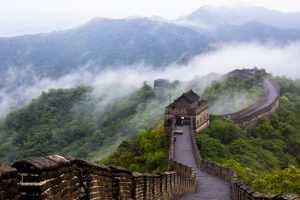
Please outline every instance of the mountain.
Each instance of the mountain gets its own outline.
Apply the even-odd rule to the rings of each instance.
[[[213,44],[220,42],[247,42],[258,41],[263,43],[271,41],[275,44],[285,44],[300,39],[300,30],[295,29],[300,23],[297,13],[286,14],[261,8],[249,8],[245,7],[233,8],[205,6],[175,22],[169,22],[157,17],[149,19],[145,18],[108,19],[96,18],[81,26],[72,29],[44,34],[29,35],[7,38],[0,38],[0,78],[4,81],[8,68],[31,69],[36,75],[44,77],[59,77],[80,68],[97,71],[109,68],[115,68],[126,65],[142,64],[159,67],[175,63],[185,63],[192,57],[214,49]],[[181,20],[190,22],[197,26],[188,26],[180,24]],[[203,25],[214,27],[209,29],[198,28]],[[1,88],[6,83],[0,83]],[[24,77],[24,81],[31,80]]]
[[[211,49],[209,45],[212,41],[205,36],[200,34],[193,30],[162,21],[152,20],[145,18],[135,18],[133,19],[121,19],[117,20],[107,19],[95,19],[79,27],[73,29],[46,34],[28,35],[18,37],[6,38],[0,38],[0,73],[3,73],[9,66],[16,66],[20,68],[29,65],[40,75],[56,77],[71,71],[79,67],[96,66],[101,69],[126,65],[141,63],[156,66],[166,65],[192,56]]]
[[[256,21],[252,21],[241,25],[224,25],[217,27],[215,31],[211,33],[213,37],[216,41],[228,43],[229,42],[243,42],[241,43],[249,42],[253,42],[253,41],[262,43],[271,42],[275,44],[287,44],[293,41],[300,40],[300,31],[296,29],[282,29],[272,26],[267,25]]]
[[[177,21],[167,21],[158,17],[148,18],[138,17],[114,20],[98,18],[80,26],[72,29],[44,34],[28,35],[0,39],[0,114],[5,112],[11,108],[15,108],[26,103],[23,92],[25,88],[47,80],[57,80],[78,71],[79,67],[82,71],[100,75],[105,69],[114,69],[129,65],[133,68],[138,64],[156,68],[160,68],[173,63],[186,64],[195,56],[215,50],[219,47],[218,43],[240,43],[257,42],[261,44],[286,45],[300,40],[300,30],[293,28],[281,28],[263,20],[271,17],[273,12],[260,8],[246,8],[251,11],[244,13],[244,18],[238,16],[232,8],[216,7],[204,7]],[[254,13],[257,9],[269,16],[258,21],[248,21],[256,19]],[[201,20],[213,27],[207,28],[199,28]],[[276,13],[279,17],[289,15]],[[2,109],[4,106],[9,109]],[[26,95],[31,97],[35,95]],[[224,20],[220,18],[224,16]]]
[[[233,25],[240,25],[245,24],[252,21],[256,21],[261,23],[279,28],[286,29],[300,29],[300,13],[285,13],[273,10],[266,9],[262,7],[254,7],[240,6],[236,7],[214,6],[204,6],[190,14],[179,19],[184,20],[192,22],[199,25],[199,26],[208,28],[221,26],[226,24]]]
[[[208,35],[217,43],[245,43],[249,42],[270,43],[277,45],[284,45],[300,40],[300,13],[284,13],[277,11],[270,10],[260,7],[247,7],[243,6],[237,7],[211,6],[204,6],[188,15],[184,16],[177,20],[177,23],[195,30],[204,35]]]

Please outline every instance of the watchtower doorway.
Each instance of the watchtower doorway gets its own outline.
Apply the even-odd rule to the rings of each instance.
[[[191,121],[190,123],[190,118],[189,117],[181,116],[176,116],[176,124],[177,126],[190,125]]]
[[[184,118],[183,116],[176,116],[176,126],[183,126],[183,122]]]

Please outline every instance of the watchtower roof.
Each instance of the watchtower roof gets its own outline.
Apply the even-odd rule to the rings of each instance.
[[[173,102],[178,102],[182,100],[183,99],[184,99],[190,103],[193,103],[199,100],[200,97],[192,90],[189,91],[184,93]]]

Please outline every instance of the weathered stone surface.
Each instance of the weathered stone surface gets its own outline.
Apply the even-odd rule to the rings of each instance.
[[[6,165],[0,164],[0,199],[18,199],[19,197],[18,175],[18,173],[16,169],[11,167],[8,165]]]
[[[0,164],[0,178],[3,179],[14,177],[16,177],[18,172],[17,171],[15,168],[11,167],[8,165]]]

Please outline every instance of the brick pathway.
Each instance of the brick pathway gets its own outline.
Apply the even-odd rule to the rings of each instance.
[[[185,126],[181,127],[176,127],[176,129],[180,129],[184,131],[183,135],[176,135],[175,150],[175,160],[183,164],[186,164],[196,169],[197,175],[197,193],[187,194],[180,198],[180,200],[230,200],[231,198],[230,191],[230,187],[229,183],[225,181],[218,177],[209,174],[196,168],[196,164],[194,156],[192,149],[191,137],[190,132],[190,126]]]

